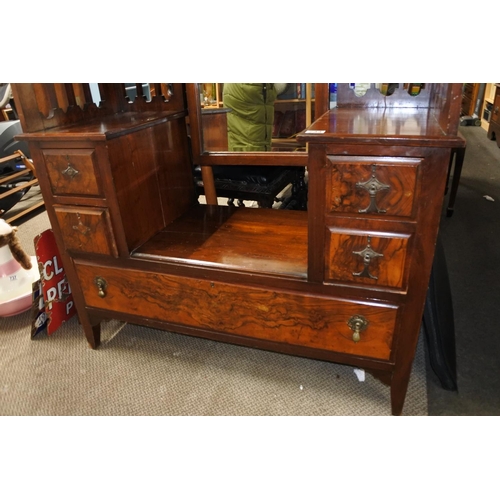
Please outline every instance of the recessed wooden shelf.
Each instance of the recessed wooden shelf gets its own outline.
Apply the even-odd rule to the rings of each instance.
[[[134,257],[200,264],[245,272],[284,275],[306,279],[307,275],[307,212],[269,209],[199,205],[188,211],[132,253]]]

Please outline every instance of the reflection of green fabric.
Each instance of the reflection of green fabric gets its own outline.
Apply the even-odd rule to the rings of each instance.
[[[229,151],[269,151],[271,147],[271,142],[274,119],[274,104],[277,94],[273,84],[251,83],[225,83],[223,89],[223,100],[224,106],[232,109],[227,115],[228,141]]]

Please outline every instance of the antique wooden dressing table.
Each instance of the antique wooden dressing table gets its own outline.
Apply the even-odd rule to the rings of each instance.
[[[191,161],[209,171],[212,165],[283,165],[283,158],[272,153],[248,154],[204,150],[198,90],[194,84],[153,84],[151,103],[144,100],[138,83],[138,98],[131,104],[124,96],[122,84],[99,84],[101,104],[95,107],[86,84],[14,84],[13,90],[24,132],[22,138],[28,141],[55,236],[62,253],[83,330],[91,347],[99,346],[101,319],[112,318],[216,340],[362,367],[391,387],[392,414],[402,412],[422,316],[452,148],[464,145],[457,135],[461,96],[461,84],[428,84],[413,98],[401,85],[389,98],[372,86],[362,98],[355,95],[347,84],[339,84],[338,109],[327,111],[328,85],[316,83],[315,121],[298,138],[308,144],[308,152],[288,153],[287,165],[309,168],[309,201],[308,212],[199,205],[195,193]]]

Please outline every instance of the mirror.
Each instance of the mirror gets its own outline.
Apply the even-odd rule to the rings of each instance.
[[[305,146],[296,140],[296,135],[329,109],[337,105],[337,101],[329,96],[329,85],[325,83],[303,83],[267,84],[268,105],[267,118],[261,126],[261,130],[268,130],[260,136],[266,139],[253,143],[250,131],[255,128],[255,124],[245,125],[244,120],[232,120],[239,107],[243,109],[243,116],[253,116],[252,113],[257,113],[253,107],[255,95],[260,95],[260,101],[263,107],[265,103],[263,96],[264,84],[244,84],[200,83],[189,84],[192,107],[197,109],[194,118],[201,126],[196,139],[196,152],[204,157],[203,161],[213,164],[223,164],[235,161],[235,156],[245,156],[245,162],[252,161],[254,165],[265,160],[269,164],[278,164],[286,158],[286,164],[302,164],[306,151]],[[395,83],[361,83],[349,84],[336,84],[338,91],[338,107],[412,107],[427,103],[429,96],[424,84],[416,83],[407,84]],[[237,85],[250,87],[246,90],[254,91],[254,98],[244,99],[236,99],[238,93],[233,89]],[[238,142],[234,140],[232,128],[243,137],[243,141]],[[272,117],[272,124],[266,120]],[[271,136],[271,143],[266,142]]]
[[[240,152],[244,153],[255,152],[305,152],[305,146],[296,141],[296,135],[310,124],[314,116],[314,84],[298,83],[275,84],[249,83],[199,83],[198,87],[199,105],[201,109],[202,141],[202,152]]]

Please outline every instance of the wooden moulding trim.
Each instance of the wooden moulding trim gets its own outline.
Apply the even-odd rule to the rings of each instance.
[[[222,153],[202,153],[200,161],[201,165],[248,166],[254,165],[257,166],[276,166],[299,167],[307,166],[308,156],[306,152],[300,153],[264,153],[260,154],[234,153],[220,152]]]
[[[52,141],[59,139],[63,139],[69,141],[77,141],[82,142],[82,134],[84,134],[86,141],[104,141],[154,126],[165,122],[177,120],[186,116],[186,111],[165,111],[158,113],[154,113],[150,116],[144,119],[139,120],[134,124],[121,125],[117,123],[115,128],[111,124],[109,129],[91,131],[87,123],[63,126],[52,129],[49,131],[41,131],[21,134],[15,137],[21,140],[35,140],[43,142]],[[115,115],[109,115],[108,117],[111,121]],[[104,125],[107,122],[103,120]],[[135,114],[131,112],[128,114]]]

